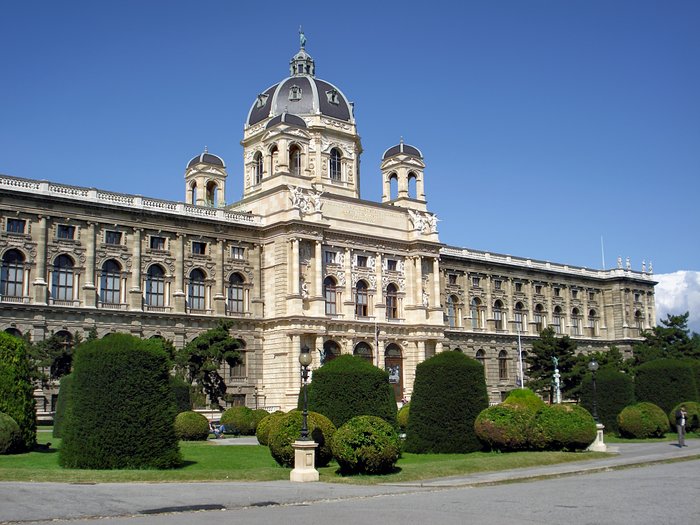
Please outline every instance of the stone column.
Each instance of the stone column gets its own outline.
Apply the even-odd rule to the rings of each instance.
[[[46,217],[40,217],[36,241],[37,245],[36,272],[35,279],[33,283],[34,291],[34,303],[43,305],[47,304],[48,294],[48,286],[46,281],[47,275],[47,221]]]
[[[432,291],[433,298],[431,306],[435,308],[440,308],[440,279],[439,260],[437,257],[433,259],[433,293]]]
[[[298,296],[300,292],[299,288],[300,282],[300,275],[299,271],[300,267],[299,250],[299,239],[295,238],[291,240],[291,258],[290,291],[293,296]]]
[[[129,293],[129,309],[133,311],[138,311],[143,310],[143,301],[141,289],[141,280],[142,276],[141,272],[142,240],[142,228],[134,228],[132,247],[132,263],[131,286]]]
[[[185,244],[185,234],[178,234],[176,240],[174,249],[175,263],[175,292],[173,293],[174,311],[178,313],[184,313],[186,310],[186,294],[184,288],[184,266]]]
[[[95,223],[89,222],[85,238],[86,242],[86,257],[85,280],[83,287],[83,304],[87,307],[96,307],[96,294],[95,271],[95,255],[96,241],[95,237],[96,231],[96,227]]]

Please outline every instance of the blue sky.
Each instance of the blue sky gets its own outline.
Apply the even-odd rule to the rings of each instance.
[[[529,0],[501,1],[363,2],[102,1],[98,2],[6,1],[2,4],[3,29],[0,33],[0,173],[176,200],[184,200],[184,166],[205,147],[227,160],[229,177],[227,200],[239,200],[242,190],[242,128],[254,96],[288,75],[288,61],[298,48],[298,27],[302,23],[319,77],[338,86],[353,102],[364,149],[361,171],[362,198],[380,200],[379,160],[383,151],[403,138],[425,153],[428,207],[440,217],[440,239],[447,244],[600,269],[602,235],[608,269],[618,256],[630,257],[634,269],[640,270],[642,259],[653,260],[655,273],[700,269],[698,196],[700,183],[700,1]]]

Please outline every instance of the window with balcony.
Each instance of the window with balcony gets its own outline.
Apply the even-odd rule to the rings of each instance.
[[[147,306],[154,307],[165,307],[165,273],[163,269],[160,265],[152,265],[147,269],[145,292],[145,302]]]
[[[244,285],[244,279],[242,275],[238,273],[233,273],[229,278],[227,294],[227,308],[229,313],[245,313]]]
[[[120,304],[121,300],[120,286],[121,280],[121,266],[115,260],[110,259],[103,264],[101,272],[100,285],[100,300],[102,304],[115,305]]]
[[[22,253],[14,248],[4,253],[2,260],[2,265],[0,268],[0,296],[5,297],[22,297],[24,288],[24,265],[25,259]]]
[[[334,278],[329,276],[324,279],[323,286],[325,305],[325,311],[326,315],[337,315],[337,299],[336,282]]]

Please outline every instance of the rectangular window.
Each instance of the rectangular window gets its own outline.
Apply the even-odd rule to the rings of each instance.
[[[22,219],[8,218],[6,226],[6,231],[9,233],[23,234],[25,231],[25,227],[26,221]]]
[[[192,245],[192,253],[196,255],[206,255],[207,242],[193,242]]]
[[[448,276],[448,280],[449,284],[454,285],[458,284],[457,283],[457,275],[455,274],[449,274]]]
[[[396,271],[397,269],[397,261],[392,259],[388,259],[387,262],[387,270],[390,271]]]
[[[478,288],[480,285],[480,278],[478,277],[472,277],[472,286],[476,288]]]
[[[536,313],[534,315],[534,319],[535,329],[537,333],[540,333],[543,329],[544,328],[543,323],[543,318],[542,314]]]
[[[112,245],[120,245],[122,238],[122,232],[116,231],[105,231],[105,243]]]
[[[542,286],[540,285],[535,285],[535,293],[537,294],[541,294],[542,292]]]
[[[635,293],[634,296],[634,302],[639,302],[640,300],[640,295],[639,293]]]
[[[231,256],[233,259],[240,260],[244,260],[245,256],[245,249],[242,247],[235,246],[231,248]]]
[[[572,317],[571,322],[572,320],[572,335],[577,336],[581,335],[580,334],[580,319],[577,317]]]
[[[367,256],[362,256],[358,255],[357,258],[357,266],[360,267],[367,267],[367,263],[368,259]]]
[[[230,376],[233,378],[242,378],[246,377],[246,352],[240,352],[240,356],[241,360],[238,364],[230,367]]]
[[[594,301],[596,300],[596,296],[595,292],[589,292],[588,297],[589,297],[589,301]]]
[[[518,292],[522,292],[522,283],[518,282],[516,282],[515,285],[515,291]]]
[[[57,227],[57,239],[68,239],[73,240],[75,237],[75,226],[72,226],[60,224]]]
[[[559,297],[560,295],[560,288],[556,287],[554,288],[553,289],[553,294],[555,297]]]
[[[573,299],[577,299],[578,294],[578,290],[572,290],[571,293]]]
[[[502,285],[502,281],[500,280],[494,280],[494,289],[497,290],[501,290]]]
[[[336,252],[332,251],[325,251],[324,254],[324,262],[327,264],[335,264],[336,262]]]
[[[150,249],[155,250],[165,251],[166,247],[166,241],[164,237],[158,236],[150,236]]]

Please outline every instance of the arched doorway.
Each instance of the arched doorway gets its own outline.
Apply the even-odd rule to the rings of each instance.
[[[400,401],[403,397],[403,378],[402,355],[400,347],[396,343],[391,343],[386,347],[385,354],[385,369],[389,375],[389,381],[392,386],[393,387],[396,401]]]
[[[371,347],[366,342],[360,342],[355,346],[353,354],[354,355],[370,362],[371,363],[373,362],[372,351]]]
[[[340,347],[337,342],[330,340],[324,342],[323,348],[322,365],[340,356],[341,355],[341,351]]]

